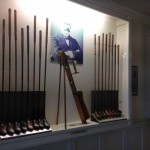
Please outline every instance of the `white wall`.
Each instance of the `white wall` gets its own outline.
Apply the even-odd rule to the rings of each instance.
[[[119,103],[120,101],[119,105],[121,109],[122,110],[124,115],[128,118],[130,117],[129,114],[130,108],[129,106],[130,104],[128,100],[129,98],[129,82],[125,82],[125,81],[129,81],[129,70],[126,68],[129,68],[129,51],[128,53],[129,47],[129,23],[125,21],[121,20],[117,20],[119,21],[116,21],[117,42],[120,46],[120,68],[119,73],[121,77],[119,81],[120,85],[119,84],[120,89],[123,89],[119,91],[119,95],[120,93],[119,98],[120,96]]]

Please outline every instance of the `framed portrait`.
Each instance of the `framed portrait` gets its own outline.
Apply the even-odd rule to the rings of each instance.
[[[132,94],[133,96],[138,95],[138,67],[136,66],[132,66]]]
[[[68,59],[73,57],[77,64],[83,64],[83,31],[82,27],[76,25],[68,21],[62,21],[61,23],[55,22],[51,22],[51,38],[50,57],[50,62],[57,62],[57,52],[61,50],[62,50],[65,52]]]

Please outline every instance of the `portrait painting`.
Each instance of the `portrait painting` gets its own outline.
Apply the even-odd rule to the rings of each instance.
[[[50,54],[50,62],[57,62],[57,55],[58,51],[59,51],[63,50],[65,53],[68,59],[75,59],[73,60],[77,63],[75,64],[83,64],[83,31],[82,27],[76,25],[68,21],[62,21],[61,23],[55,22],[51,22],[51,34],[50,41],[51,39]]]

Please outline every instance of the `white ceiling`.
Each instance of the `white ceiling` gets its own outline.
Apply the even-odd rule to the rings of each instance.
[[[144,14],[150,16],[150,0],[111,0],[125,6],[132,9]]]

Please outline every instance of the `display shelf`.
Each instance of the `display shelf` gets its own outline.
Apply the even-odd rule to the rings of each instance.
[[[79,121],[73,122],[68,123],[67,125],[67,129],[65,129],[65,125],[64,123],[56,125],[51,125],[51,127],[53,131],[53,133],[56,132],[58,133],[60,131],[64,131],[64,132],[66,131],[71,133],[69,134],[74,134],[85,132],[87,131],[87,129],[93,128],[97,129],[95,128],[102,128],[99,130],[101,130],[105,129],[105,125],[107,127],[112,125],[123,124],[121,123],[125,124],[123,123],[127,124],[126,123],[128,124],[129,121],[124,117],[120,118],[116,119],[118,118],[115,119],[114,117],[113,119],[101,120],[99,123],[95,121],[87,120],[87,124],[83,124]],[[78,132],[73,132],[76,131]]]
[[[0,136],[1,141],[2,140],[6,140],[12,138],[10,139],[15,138],[17,138],[27,136],[38,134],[40,134],[48,132],[52,132],[52,131],[51,127],[50,129],[46,129],[35,131],[34,129],[32,132],[28,131],[25,133],[21,133],[18,135],[19,134],[15,134],[12,136],[8,135],[8,134],[4,136]]]
[[[51,125],[50,129],[45,129],[36,131],[36,130],[31,131],[33,132],[28,131],[25,133],[15,134],[12,136],[8,135],[8,134],[4,136],[0,136],[0,140],[6,140],[10,139],[23,137],[27,136],[31,136],[33,135],[47,133],[51,132],[55,133],[57,131],[66,131],[64,130],[68,131],[69,129],[70,134],[76,134],[84,132],[86,132],[88,128],[92,127],[96,127],[105,126],[106,123],[106,126],[108,126],[112,124],[112,122],[117,121],[119,123],[123,123],[127,121],[128,120],[124,117],[120,117],[118,118],[106,119],[102,120],[90,121],[92,120],[88,119],[86,124],[81,123],[81,121],[71,122],[67,123],[67,127],[65,130],[65,124],[63,123],[56,125]],[[105,124],[103,124],[104,122]]]
[[[87,124],[80,123],[82,122],[80,121],[67,123],[67,129],[71,129],[83,127],[87,127],[90,126],[98,124],[97,123],[93,121],[89,120],[87,120]],[[51,127],[53,130],[54,131],[58,131],[66,129],[65,128],[65,124],[63,123],[61,124],[55,125],[51,125]]]
[[[92,113],[91,116],[92,120],[97,122],[100,123],[105,123],[114,121],[127,120],[127,118],[126,117],[122,115],[123,116],[113,118],[103,119],[98,119],[95,114],[96,113]]]

